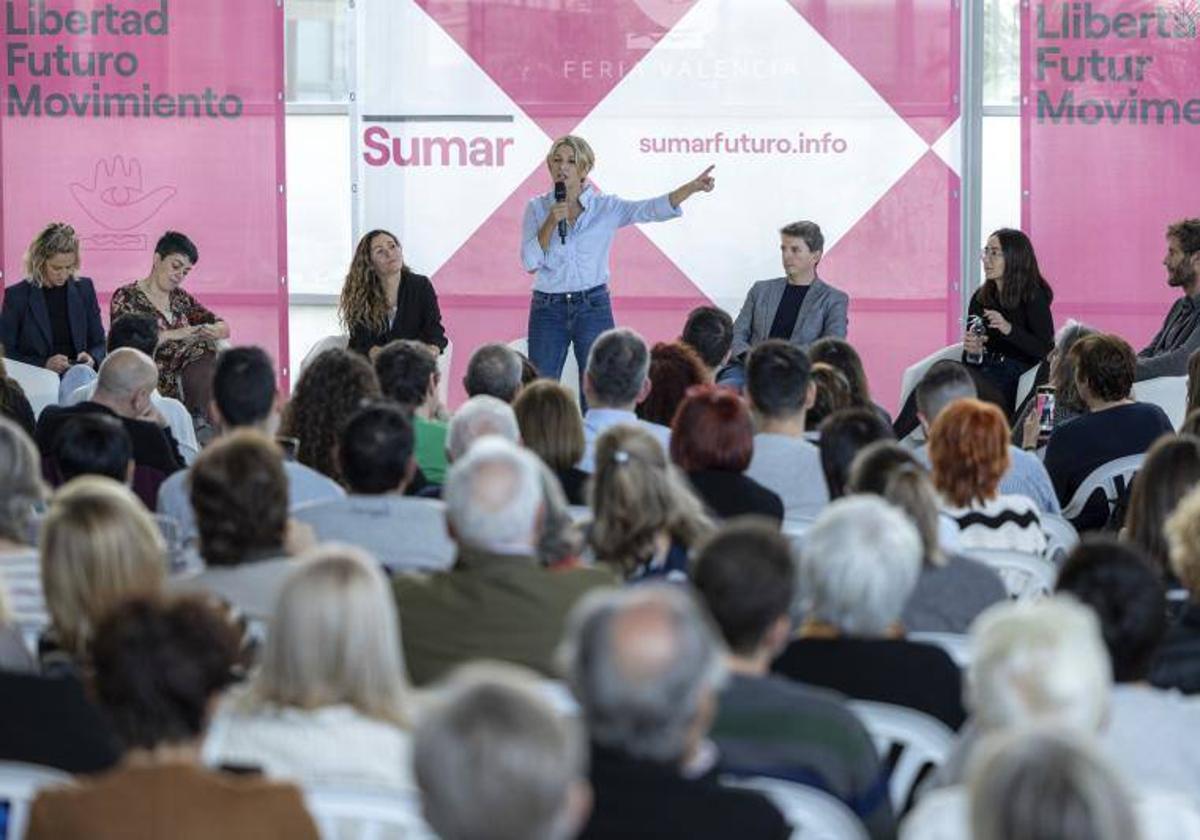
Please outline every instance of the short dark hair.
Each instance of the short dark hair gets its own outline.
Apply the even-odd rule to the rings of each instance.
[[[289,508],[288,482],[281,451],[270,439],[253,430],[239,430],[216,440],[200,453],[190,471],[190,498],[194,511],[201,555],[208,566],[234,566],[243,562],[249,554],[261,551],[282,551]]]
[[[781,236],[785,236],[803,239],[810,252],[822,252],[824,248],[824,237],[820,227],[813,221],[796,221],[782,227],[779,232]]]
[[[431,378],[437,374],[437,357],[422,343],[412,340],[395,340],[384,346],[375,357],[374,366],[381,390],[385,397],[398,403],[407,409],[415,408],[425,400]]]
[[[408,474],[414,450],[414,435],[412,426],[405,414],[398,406],[381,403],[362,408],[351,416],[339,437],[338,456],[343,479],[351,493],[374,495],[390,492],[397,489]]]
[[[819,427],[819,447],[822,467],[831,499],[837,499],[844,495],[852,463],[857,454],[870,443],[881,440],[895,440],[894,432],[873,409],[861,408],[850,408],[835,412],[824,420]]]
[[[483,395],[491,396],[511,404],[522,386],[523,366],[519,355],[506,345],[498,343],[488,343],[477,348],[471,355],[463,381],[468,397]]]
[[[1136,375],[1136,357],[1130,345],[1117,335],[1100,333],[1081,338],[1072,346],[1069,357],[1075,368],[1077,382],[1083,382],[1094,398],[1108,402],[1129,398]]]
[[[757,412],[766,418],[783,418],[795,415],[804,409],[809,382],[811,365],[808,355],[800,348],[783,339],[767,339],[752,349],[746,362],[746,390],[749,401]]]
[[[124,425],[118,418],[98,413],[86,413],[69,418],[55,436],[53,455],[59,478],[64,483],[80,475],[101,475],[125,484],[129,474],[129,465],[132,460],[132,442]]]
[[[158,239],[155,248],[155,252],[161,259],[173,254],[179,254],[185,256],[194,266],[198,261],[199,257],[197,248],[190,238],[177,231],[169,230]]]
[[[946,405],[956,399],[967,397],[974,398],[977,394],[975,383],[965,366],[960,362],[948,359],[944,359],[936,362],[930,367],[918,382],[914,390],[917,410],[931,423]]]
[[[234,626],[198,595],[169,600],[136,596],[117,605],[98,622],[91,647],[95,692],[120,741],[128,748],[152,748],[156,745],[192,741],[203,733],[211,698],[233,682],[240,640]]]
[[[693,386],[679,407],[672,429],[669,447],[670,459],[685,471],[714,470],[741,473],[749,466],[753,452],[753,424],[747,407],[740,397],[729,389],[712,385]]]
[[[270,356],[262,348],[255,346],[241,346],[223,350],[218,356],[213,375],[212,396],[225,425],[231,427],[244,427],[257,425],[269,416],[274,405],[277,391],[275,372]]]
[[[156,317],[150,314],[129,312],[121,315],[113,319],[108,333],[107,346],[108,353],[124,347],[131,347],[142,352],[150,358],[154,358],[159,336],[159,329]]]
[[[1170,225],[1167,230],[1167,236],[1176,238],[1184,254],[1189,256],[1194,253],[1200,252],[1200,217],[1182,219]]]
[[[693,348],[707,367],[713,369],[721,365],[732,347],[733,337],[733,320],[727,312],[715,306],[702,306],[694,309],[689,313],[683,329],[681,340]]]
[[[789,613],[795,588],[796,574],[789,543],[776,529],[762,522],[745,520],[725,526],[704,545],[693,567],[691,581],[703,599],[731,650],[740,656],[755,653],[772,624]]]
[[[1096,612],[1112,662],[1115,682],[1134,682],[1144,679],[1167,629],[1165,590],[1159,575],[1153,568],[1149,559],[1136,547],[1109,537],[1088,535],[1070,554],[1059,572],[1056,591],[1069,593]]]
[[[599,406],[620,406],[634,403],[648,375],[649,361],[649,351],[645,342],[638,334],[627,328],[615,328],[603,332],[592,345],[586,365],[586,377],[590,381],[595,403]]]

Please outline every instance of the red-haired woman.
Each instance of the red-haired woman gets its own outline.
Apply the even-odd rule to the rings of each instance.
[[[780,496],[743,474],[753,455],[753,425],[747,405],[732,391],[712,385],[691,388],[674,416],[670,446],[670,458],[687,474],[695,490],[716,517],[725,518],[748,514],[762,515],[782,523],[784,510]]]
[[[648,376],[651,384],[650,394],[636,406],[637,417],[646,421],[669,427],[688,390],[707,381],[707,372],[699,355],[689,346],[681,341],[671,342],[658,342],[651,350]]]
[[[1003,413],[997,406],[974,399],[963,399],[954,402],[937,415],[929,434],[929,450],[935,486],[943,500],[942,512],[956,521],[959,527],[959,547],[968,555],[971,549],[995,549],[1021,551],[1039,554],[1045,549],[1046,541],[1036,504],[1024,495],[999,495],[999,481],[1009,467],[1009,428]]]

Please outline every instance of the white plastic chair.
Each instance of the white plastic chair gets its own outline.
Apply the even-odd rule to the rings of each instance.
[[[906,637],[908,641],[928,644],[940,648],[962,669],[966,669],[970,662],[969,647],[969,637],[963,634],[944,632],[919,631],[906,633]]]
[[[1063,517],[1051,514],[1042,513],[1041,518],[1041,524],[1047,539],[1047,547],[1043,557],[1058,567],[1065,557],[1079,543],[1079,536],[1073,525]]]
[[[965,553],[969,557],[993,568],[1000,576],[1010,597],[1016,600],[1037,600],[1051,593],[1056,582],[1057,572],[1055,565],[1043,556],[1026,552],[994,549],[972,549]]]
[[[560,379],[561,384],[577,395],[580,393],[580,373],[577,361],[574,356],[573,347],[569,347]],[[526,336],[508,342],[507,346],[523,355],[528,356],[528,344]]]
[[[71,776],[57,769],[19,762],[0,762],[0,802],[8,805],[7,828],[6,838],[17,840],[25,836],[31,805],[37,794],[42,789],[48,787],[73,784]]]
[[[312,346],[300,363],[297,375],[297,381],[311,361],[324,352],[330,349],[347,349],[349,340],[348,334],[326,336],[320,339]],[[438,357],[437,364],[439,379],[437,391],[440,402],[445,405],[448,399],[449,379],[453,352],[454,348],[453,341],[448,340],[446,346]]]
[[[1069,502],[1063,509],[1063,516],[1069,519],[1073,519],[1081,514],[1093,493],[1098,490],[1103,490],[1108,501],[1108,508],[1110,513],[1118,502],[1131,488],[1133,478],[1140,468],[1145,458],[1144,452],[1116,459],[1098,467],[1087,476],[1077,489]]]
[[[1133,396],[1136,401],[1158,405],[1167,415],[1175,429],[1179,429],[1185,419],[1187,390],[1187,376],[1161,376],[1133,383]]]
[[[39,417],[44,407],[58,404],[60,381],[58,375],[47,369],[6,358],[4,364],[8,376],[18,382],[30,404],[35,418]]]
[[[423,819],[418,794],[399,791],[363,791],[358,789],[314,786],[305,788],[304,793],[308,808],[323,840],[390,840],[394,838],[406,840],[437,840],[436,836]]]
[[[903,813],[926,767],[937,767],[945,761],[953,745],[954,733],[949,727],[934,717],[907,707],[873,701],[849,700],[849,706],[860,718],[870,734],[880,756],[890,767],[889,792],[894,812],[898,815]]]
[[[829,794],[811,787],[773,778],[759,777],[722,777],[721,782],[724,786],[753,790],[764,794],[781,812],[793,829],[792,840],[867,840],[868,835],[863,824],[845,804]]]
[[[936,362],[947,359],[956,361],[961,359],[963,347],[962,341],[938,350],[907,368],[903,373],[902,378],[898,406],[903,407],[909,396],[924,375]]]
[[[347,349],[349,340],[349,336],[345,334],[325,336],[314,343],[301,361],[297,373],[297,382],[311,362],[320,355],[330,349]]]

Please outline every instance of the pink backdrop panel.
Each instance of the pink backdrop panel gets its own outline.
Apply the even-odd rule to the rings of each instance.
[[[5,284],[22,278],[21,257],[34,235],[49,220],[69,221],[83,239],[82,274],[95,279],[107,323],[107,301],[113,289],[148,273],[156,239],[168,228],[183,231],[197,243],[201,258],[188,280],[189,290],[231,324],[233,342],[261,345],[276,357],[285,386],[287,370],[286,218],[283,190],[283,10],[272,0],[215,0],[200,4],[175,0],[140,0],[115,5],[114,33],[102,13],[77,10],[78,3],[50,0],[28,10],[24,2],[13,2],[16,14],[4,18],[5,75],[0,101],[4,117],[0,125],[0,242]],[[56,49],[67,54],[60,65]]]
[[[366,224],[396,228],[416,269],[432,276],[456,350],[451,375],[451,403],[462,398],[461,377],[473,346],[525,336],[531,279],[518,260],[519,225],[528,199],[550,188],[542,158],[552,138],[569,132],[586,136],[598,155],[592,178],[599,189],[634,199],[661,193],[716,163],[717,191],[688,202],[681,220],[620,231],[612,251],[611,282],[616,320],[655,340],[677,338],[690,307],[712,300],[735,314],[752,282],[780,274],[777,228],[804,217],[819,222],[828,236],[821,276],[852,295],[850,339],[861,347],[876,400],[894,409],[903,368],[958,336],[959,184],[956,168],[959,74],[959,10],[943,0],[865,0],[852,4],[796,0],[757,4],[734,0],[619,0],[589,4],[505,4],[476,0],[368,0],[359,38],[369,77],[361,87],[362,129],[383,125],[392,137],[504,138],[508,162],[484,173],[459,166],[365,166],[361,172]],[[847,155],[742,154],[725,148],[693,155],[654,149],[652,141],[670,138],[817,137],[845,137]],[[428,115],[454,115],[454,122],[436,122]]]
[[[1034,3],[1024,12],[1022,47],[1022,114],[1024,225],[1034,241],[1043,271],[1054,286],[1056,323],[1072,317],[1123,335],[1138,349],[1151,338],[1178,292],[1167,287],[1162,260],[1166,252],[1165,227],[1181,218],[1200,215],[1195,186],[1200,180],[1200,47],[1200,8],[1194,3],[1156,4],[1147,0],[1098,0],[1085,4],[1048,0]]]

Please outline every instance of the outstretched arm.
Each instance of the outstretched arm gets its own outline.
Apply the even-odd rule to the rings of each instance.
[[[700,175],[670,192],[668,197],[671,205],[677,208],[686,200],[698,192],[711,192],[715,186],[715,178],[710,174],[716,165],[709,165]]]

